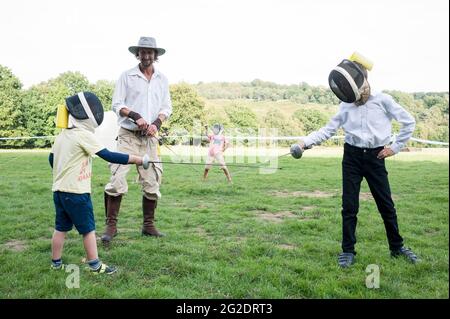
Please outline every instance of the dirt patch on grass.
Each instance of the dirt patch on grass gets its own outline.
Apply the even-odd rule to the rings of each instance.
[[[2,245],[7,249],[14,252],[19,252],[23,251],[28,247],[24,241],[15,240],[11,240]]]
[[[360,192],[359,199],[362,200],[373,200],[373,197],[371,193],[369,192]]]
[[[308,211],[312,211],[317,209],[319,207],[315,206],[302,206],[300,209],[300,210],[305,212]]]
[[[360,192],[359,198],[361,199],[359,200],[365,201],[374,200],[374,199],[371,193],[369,192]],[[393,200],[394,200],[394,201],[398,199],[399,198],[395,195],[391,195]]]
[[[327,192],[316,190],[312,192],[306,191],[292,191],[294,192],[286,191],[279,191],[271,192],[270,194],[277,197],[299,197],[320,198],[325,198],[332,197],[336,195],[336,193],[332,192]]]
[[[279,223],[283,222],[283,219],[288,218],[294,218],[299,217],[290,211],[271,212],[265,211],[259,211],[258,214],[258,218],[263,220],[272,222]]]
[[[297,248],[295,245],[285,244],[284,244],[277,245],[278,248],[286,250],[293,250]]]
[[[287,219],[295,219],[301,221],[305,221],[319,218],[319,214],[315,214],[312,216],[307,216],[301,213],[297,213],[292,211],[285,211],[273,212],[261,210],[254,210],[256,211],[252,211],[252,212],[257,214],[257,218],[261,220],[262,220],[275,223],[280,223]]]
[[[209,237],[209,235],[206,230],[202,227],[198,226],[198,227],[192,229],[192,232],[202,237]]]

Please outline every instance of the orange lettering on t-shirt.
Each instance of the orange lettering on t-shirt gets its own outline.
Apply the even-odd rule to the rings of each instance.
[[[82,162],[81,167],[78,178],[76,179],[79,181],[85,180],[90,178],[91,176],[91,172],[87,172],[89,162],[90,161],[86,160]]]

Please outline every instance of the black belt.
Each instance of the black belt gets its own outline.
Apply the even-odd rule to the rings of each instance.
[[[146,135],[142,135],[142,131],[140,130],[132,130],[122,127],[121,128],[123,129],[134,134],[135,135],[141,137],[145,136]]]
[[[359,152],[363,153],[365,152],[380,151],[385,148],[382,146],[374,148],[365,148],[357,147],[347,143],[345,143],[344,146],[344,150],[347,150],[355,152]]]

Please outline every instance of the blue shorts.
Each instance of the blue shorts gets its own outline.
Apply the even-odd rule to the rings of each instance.
[[[55,228],[57,231],[66,232],[72,230],[73,226],[78,230],[79,234],[83,235],[95,230],[95,223],[93,211],[93,207],[89,193],[79,194],[56,191],[53,194],[54,203],[56,212],[55,221]]]

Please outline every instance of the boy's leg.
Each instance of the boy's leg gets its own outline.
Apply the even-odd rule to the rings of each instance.
[[[83,244],[87,255],[87,259],[88,261],[98,259],[98,255],[95,231],[92,231],[88,233],[83,235]]]
[[[72,229],[73,225],[72,221],[69,214],[65,209],[64,204],[64,199],[67,195],[67,193],[57,191],[53,193],[53,197],[56,214],[55,215],[55,229],[52,238],[51,246],[52,252],[52,261],[51,265],[53,269],[63,269],[62,258],[62,254],[64,243],[65,238],[65,234]]]
[[[105,273],[109,274],[114,273],[117,269],[113,266],[109,266],[104,264],[99,260],[95,232],[95,222],[92,203],[90,194],[86,193],[87,194],[72,194],[72,196],[67,196],[68,201],[65,207],[79,233],[83,236],[83,244],[85,249],[90,270],[96,273]]]
[[[51,268],[54,269],[63,269],[64,267],[63,263],[62,262],[62,254],[64,243],[66,232],[61,232],[55,229],[52,238],[52,245],[51,243],[52,251],[52,259]]]
[[[52,246],[51,244],[52,250],[52,259],[55,260],[61,259],[62,255],[62,252],[65,238],[66,232],[62,232],[55,230],[54,231],[52,238]]]
[[[214,161],[214,157],[208,154],[208,156],[206,160],[206,163],[204,172],[203,179],[206,180],[210,169],[211,169],[212,165],[212,164]]]
[[[231,176],[229,171],[227,167],[226,166],[225,160],[223,154],[224,153],[219,153],[216,155],[216,159],[221,166],[222,171],[223,170],[226,177],[229,183],[230,182],[231,184]]]
[[[209,172],[209,168],[205,168],[204,170],[203,179],[206,180]]]
[[[226,168],[228,167],[222,167],[222,171],[223,170],[226,177],[229,183],[231,183],[232,182],[230,173],[228,169]]]
[[[84,194],[67,194],[65,197],[65,208],[79,234],[83,236],[83,242],[88,260],[96,259],[98,258],[95,231],[95,222],[91,198],[89,192]]]
[[[372,194],[375,200],[378,209],[382,217],[385,227],[390,249],[391,251],[395,251],[403,247],[403,239],[399,232],[396,210],[392,198],[388,177],[388,173],[385,166],[385,160],[376,158],[376,152],[373,152],[370,163],[370,168],[366,171],[365,176]]]
[[[114,266],[109,266],[103,263],[98,257],[96,238],[95,231],[92,231],[86,234],[83,234],[83,242],[87,256],[87,262],[89,266],[90,271],[96,274],[101,273],[111,274],[117,271],[117,268]]]
[[[342,241],[342,249],[344,253],[349,253],[356,254],[355,250],[356,236],[357,214],[359,210],[359,197],[360,187],[362,180],[362,160],[358,153],[353,153],[351,149],[345,149],[342,164],[343,189],[342,198],[342,230],[343,234]]]

